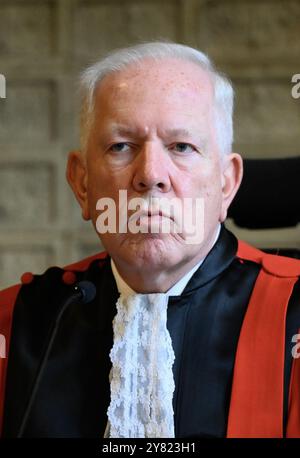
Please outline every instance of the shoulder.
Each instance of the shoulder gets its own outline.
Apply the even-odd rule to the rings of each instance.
[[[52,292],[59,295],[60,290],[64,290],[69,286],[76,282],[81,280],[93,264],[97,263],[97,268],[101,270],[103,265],[108,256],[108,252],[101,252],[91,256],[90,256],[79,261],[62,267],[53,266],[48,268],[43,274],[34,274],[30,272],[25,272],[20,279],[20,283],[0,291],[0,326],[5,316],[5,318],[13,313],[14,306],[18,297],[21,295],[35,299],[46,294],[50,296]]]
[[[238,245],[237,256],[239,259],[252,261],[256,263],[261,265],[263,269],[272,275],[280,277],[300,277],[300,260],[288,257],[270,254],[256,248],[245,242],[241,240],[238,240]]]

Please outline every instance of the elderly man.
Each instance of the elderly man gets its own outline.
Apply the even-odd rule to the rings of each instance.
[[[83,219],[92,221],[106,251],[62,269],[53,266],[42,275],[23,275],[23,284],[5,290],[1,297],[1,333],[6,336],[9,358],[2,360],[1,384],[4,437],[300,437],[299,361],[295,350],[300,324],[300,261],[266,254],[238,240],[224,226],[227,210],[239,187],[242,177],[242,160],[240,155],[231,151],[233,91],[229,81],[217,72],[206,55],[186,46],[168,43],[146,43],[112,53],[86,70],[80,78],[83,92],[81,150],[70,152],[67,169],[67,178],[81,207]],[[194,236],[184,223],[193,220]],[[126,194],[128,206],[120,201],[120,191]],[[140,206],[130,205],[139,197]],[[108,225],[101,218],[107,212]],[[174,207],[166,205],[174,199]]]

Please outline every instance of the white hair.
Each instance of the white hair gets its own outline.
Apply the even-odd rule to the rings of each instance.
[[[214,112],[216,135],[219,148],[222,154],[231,153],[233,138],[233,120],[232,122],[234,92],[231,83],[224,75],[217,71],[214,65],[207,55],[200,51],[185,45],[168,42],[148,42],[128,47],[115,50],[99,61],[85,69],[80,76],[80,86],[82,99],[81,114],[81,133],[80,138],[82,151],[86,150],[88,139],[94,116],[94,101],[95,91],[102,79],[108,74],[119,71],[134,63],[140,63],[144,60],[150,58],[156,61],[169,58],[174,58],[196,63],[204,70],[210,74],[214,90]]]

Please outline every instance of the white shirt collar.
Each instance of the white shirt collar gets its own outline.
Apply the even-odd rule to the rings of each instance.
[[[175,284],[165,293],[168,296],[176,296],[181,295],[184,289],[191,278],[196,271],[201,265],[204,261],[205,257],[204,257],[187,273]],[[120,275],[112,258],[111,259],[111,266],[112,270],[117,286],[119,293],[125,295],[123,296],[128,296],[136,293],[124,280]],[[213,246],[216,242],[219,236],[221,228],[220,222],[219,224]]]

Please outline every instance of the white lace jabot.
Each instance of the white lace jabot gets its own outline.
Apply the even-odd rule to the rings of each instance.
[[[110,374],[111,390],[111,401],[108,410],[108,425],[106,430],[105,437],[117,438],[139,438],[174,437],[174,424],[172,400],[175,387],[173,377],[172,368],[175,358],[170,336],[166,326],[168,297],[164,294],[134,294],[126,297],[121,295],[117,303],[117,314],[113,320],[114,342],[110,355],[112,366]]]

